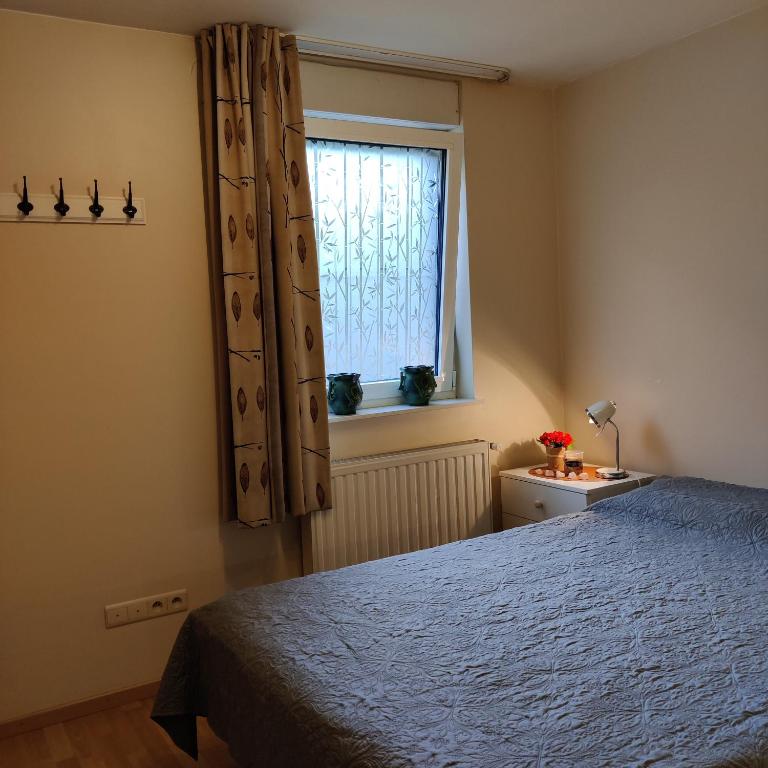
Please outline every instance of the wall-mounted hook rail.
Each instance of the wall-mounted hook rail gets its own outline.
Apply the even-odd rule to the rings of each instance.
[[[73,223],[143,225],[147,223],[145,200],[133,197],[131,181],[129,182],[127,198],[125,195],[109,197],[100,195],[98,180],[94,179],[93,195],[67,195],[65,200],[63,180],[59,178],[59,189],[50,188],[50,192],[38,194],[30,191],[27,186],[27,179],[25,175],[20,199],[20,192],[0,192],[0,222],[7,221],[30,223]]]
[[[18,203],[16,207],[24,216],[28,216],[34,208],[34,205],[29,200],[27,185],[27,178],[25,174],[23,177],[23,189],[21,202]]]

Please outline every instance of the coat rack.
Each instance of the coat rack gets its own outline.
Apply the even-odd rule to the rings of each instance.
[[[51,184],[48,192],[31,192],[32,181],[25,175],[21,184],[14,185],[15,192],[0,192],[0,221],[51,223],[75,223],[141,225],[147,224],[144,198],[134,197],[131,180],[122,191],[122,196],[104,196],[100,194],[98,180],[94,178],[92,187],[87,195],[69,195],[64,179],[58,177],[56,185]]]

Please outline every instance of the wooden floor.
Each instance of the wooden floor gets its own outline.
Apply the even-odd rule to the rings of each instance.
[[[200,758],[197,763],[177,749],[158,725],[148,719],[153,700],[144,700],[21,735],[0,740],[0,767],[5,768],[180,768],[198,766],[205,768],[237,768],[226,747],[210,730],[205,719],[198,718],[198,735]]]

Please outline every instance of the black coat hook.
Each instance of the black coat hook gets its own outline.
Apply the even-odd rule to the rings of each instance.
[[[59,187],[58,202],[54,205],[54,209],[61,217],[65,217],[70,208],[66,203],[64,197],[63,184],[62,179],[63,178],[59,177]]]
[[[33,204],[29,200],[27,186],[27,177],[23,175],[23,189],[21,202],[17,204],[17,208],[24,216],[28,216],[29,214],[34,208]]]
[[[99,202],[98,183],[96,179],[94,179],[94,191],[93,202],[91,206],[89,206],[89,210],[95,218],[99,218],[103,212],[104,208]]]
[[[138,211],[138,209],[133,205],[132,190],[132,183],[133,182],[129,181],[129,187],[127,200],[127,204],[122,210],[128,218],[133,219]]]

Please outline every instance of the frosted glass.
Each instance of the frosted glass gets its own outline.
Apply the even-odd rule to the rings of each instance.
[[[437,364],[442,252],[442,221],[445,150],[384,146],[311,139],[306,142],[318,251],[326,372],[359,372],[363,382],[397,379],[402,365]]]

